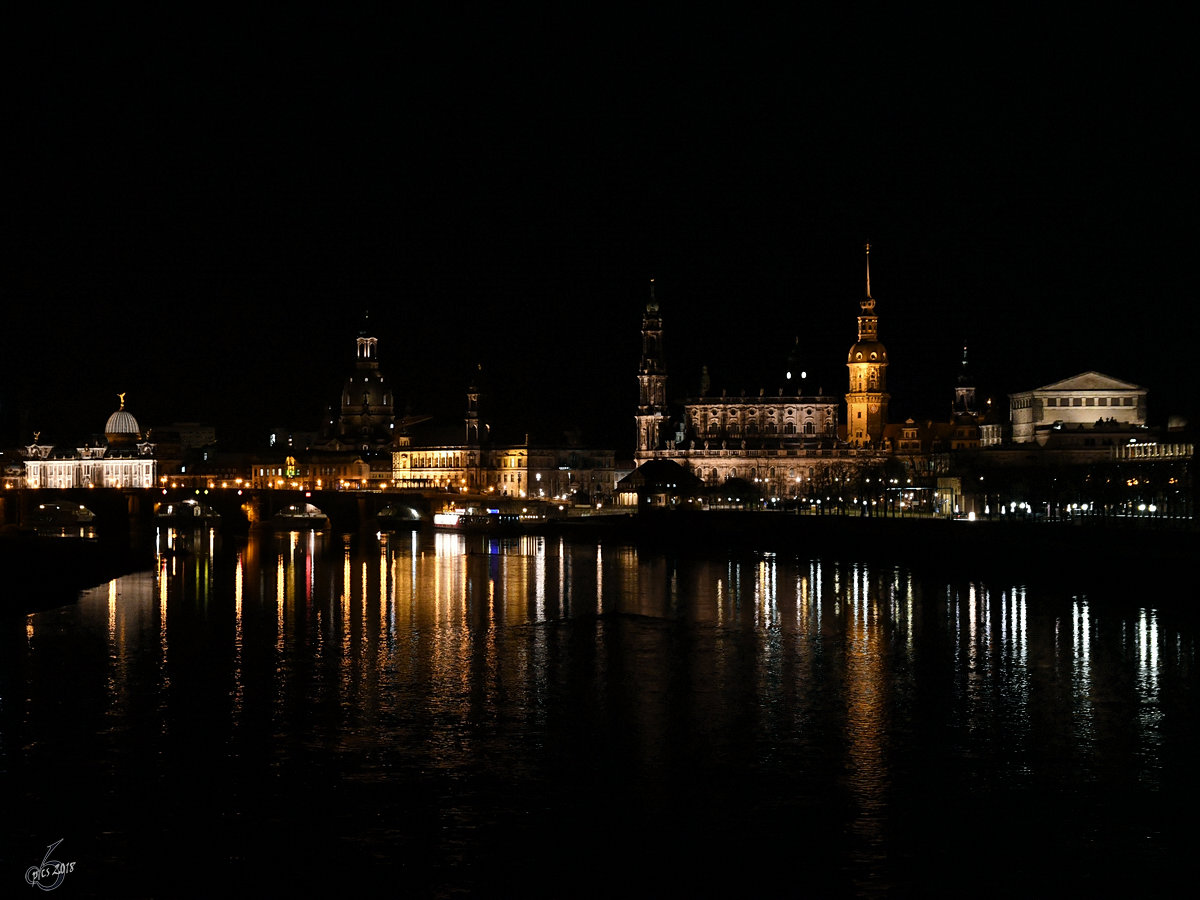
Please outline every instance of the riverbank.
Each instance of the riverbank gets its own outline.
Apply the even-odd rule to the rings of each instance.
[[[799,515],[764,511],[735,511],[650,510],[634,516],[569,519],[553,528],[555,534],[593,538],[629,539],[643,546],[679,553],[771,552],[850,561],[887,562],[942,572],[984,573],[997,570],[1022,577],[1050,577],[1080,581],[1140,579],[1149,582],[1178,579],[1181,566],[1193,555],[1198,542],[1198,530],[1175,522],[1135,520],[1119,521],[1029,522],[1025,521]]]
[[[138,551],[115,543],[71,537],[47,537],[25,532],[7,532],[0,535],[0,615],[22,615],[76,601],[81,590],[106,582],[121,575],[151,567],[154,559],[147,551]]]

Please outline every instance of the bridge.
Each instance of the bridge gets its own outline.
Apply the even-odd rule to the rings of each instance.
[[[30,528],[39,520],[39,507],[56,504],[67,509],[84,507],[95,516],[91,523],[98,537],[127,538],[132,533],[153,527],[156,513],[167,506],[193,500],[204,504],[220,515],[221,528],[235,531],[270,522],[273,516],[294,507],[310,504],[329,518],[331,529],[347,531],[376,527],[378,514],[385,512],[400,521],[417,523],[431,520],[433,513],[458,496],[444,491],[413,489],[370,491],[263,489],[160,489],[95,488],[43,489],[0,489],[0,526]]]

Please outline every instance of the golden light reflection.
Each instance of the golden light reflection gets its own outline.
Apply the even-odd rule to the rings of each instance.
[[[244,644],[243,621],[243,597],[244,581],[243,560],[242,553],[237,553],[234,576],[234,610],[235,620],[234,649],[232,715],[235,724],[241,719],[243,696],[243,648]]]
[[[888,677],[886,630],[876,621],[868,587],[866,569],[854,566],[850,582],[849,623],[846,631],[845,654],[846,715],[845,720],[845,739],[848,749],[850,786],[856,809],[851,828],[858,838],[855,852],[865,858],[885,840],[887,799],[891,778],[891,771],[885,751],[888,709],[893,705],[892,686]]]
[[[116,638],[117,584],[115,579],[108,583],[108,637],[110,644],[115,646]]]
[[[754,605],[756,625],[768,628],[777,626],[779,621],[778,612],[775,559],[773,555],[759,561],[755,570],[754,593]]]
[[[285,579],[284,558],[283,554],[278,554],[277,558],[276,575],[277,636],[276,652],[282,655],[285,645],[284,613],[285,591]]]
[[[390,543],[385,535],[380,541],[378,564],[380,589],[378,600],[379,604],[380,634],[389,632],[388,623],[392,613],[393,603],[392,588],[389,576],[389,569],[388,560],[390,549]]]
[[[159,661],[161,677],[165,685],[169,682],[169,677],[167,663],[168,634],[167,630],[168,616],[169,581],[167,574],[167,567],[165,559],[160,558],[156,577],[157,587]]]
[[[603,549],[601,545],[597,543],[596,548],[596,605],[597,615],[602,615],[604,611],[603,594]]]

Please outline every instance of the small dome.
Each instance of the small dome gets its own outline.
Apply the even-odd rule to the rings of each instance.
[[[140,429],[136,419],[124,407],[124,397],[122,393],[120,408],[109,417],[105,426],[105,436],[110,443],[117,442],[129,442],[139,440],[141,436]]]
[[[860,341],[851,347],[848,356],[848,363],[863,363],[868,362],[887,363],[887,358],[886,350],[880,341]]]

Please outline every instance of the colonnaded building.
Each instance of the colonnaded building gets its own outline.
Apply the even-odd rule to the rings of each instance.
[[[662,459],[677,462],[709,485],[739,478],[757,484],[765,494],[780,497],[799,497],[863,468],[883,465],[890,456],[886,434],[889,395],[886,387],[887,351],[880,341],[875,299],[871,296],[868,247],[866,294],[859,304],[857,340],[848,352],[849,388],[844,397],[806,391],[804,374],[789,365],[784,386],[774,397],[761,390],[758,396],[707,396],[707,385],[702,381],[700,395],[683,399],[681,414],[672,415],[666,400],[667,370],[663,353],[664,323],[652,288],[642,321],[642,351],[638,374],[639,398],[636,420],[635,466]],[[838,421],[842,399],[846,404],[847,422]]]

